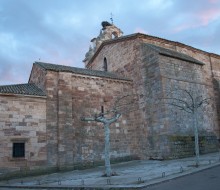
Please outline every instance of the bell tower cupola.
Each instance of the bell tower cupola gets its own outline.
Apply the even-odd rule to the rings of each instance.
[[[110,22],[104,21],[100,24],[102,25],[102,30],[101,28],[100,33],[98,37],[94,38],[91,40],[92,44],[90,47],[88,52],[86,53],[85,58],[83,61],[85,64],[86,67],[89,61],[95,53],[96,51],[104,41],[110,40],[121,37],[123,34],[123,32],[113,24],[108,23]]]

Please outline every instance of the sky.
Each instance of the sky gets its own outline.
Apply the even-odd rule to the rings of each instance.
[[[98,36],[101,28],[101,21],[110,21],[112,12],[113,23],[127,35],[138,32],[183,43],[212,53],[220,54],[220,0],[108,0],[110,1],[102,0],[0,0],[0,85],[27,83],[28,81],[32,66],[35,61],[39,61],[84,68],[83,60],[85,55],[89,48],[91,39]]]

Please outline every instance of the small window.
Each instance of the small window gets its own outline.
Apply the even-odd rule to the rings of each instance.
[[[21,142],[17,143],[18,142],[14,143],[13,144],[13,156],[14,158],[18,158],[25,157],[25,143]]]
[[[107,64],[107,60],[108,59],[104,58],[104,66],[103,64],[104,71],[107,71],[108,70],[107,66],[108,68]]]

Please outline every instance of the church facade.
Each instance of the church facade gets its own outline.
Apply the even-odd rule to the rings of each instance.
[[[122,30],[111,24],[105,22],[98,37],[91,40],[92,44],[84,59],[85,69],[40,62],[34,62],[28,84],[23,84],[0,86],[0,173],[25,169],[32,170],[38,170],[44,168],[76,168],[83,165],[94,165],[104,161],[104,128],[98,123],[81,121],[82,116],[100,112],[101,107],[108,109],[120,95],[133,94],[137,99],[135,105],[138,109],[121,116],[117,122],[111,125],[111,152],[111,159],[116,161],[136,159],[169,159],[190,156],[194,155],[194,143],[193,120],[192,115],[166,103],[168,91],[176,92],[176,89],[185,89],[194,96],[211,100],[209,104],[202,107],[198,114],[197,122],[199,130],[200,154],[218,151],[218,141],[220,137],[219,91],[220,71],[220,56],[197,49],[184,44],[139,33],[123,36]],[[183,97],[183,101],[188,101],[187,97]],[[172,98],[177,98],[177,92]]]

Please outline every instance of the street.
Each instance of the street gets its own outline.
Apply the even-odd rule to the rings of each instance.
[[[215,190],[219,190],[220,188],[220,166],[202,171],[198,173],[175,179],[156,185],[144,188],[144,189],[149,190],[208,190],[206,189]]]

